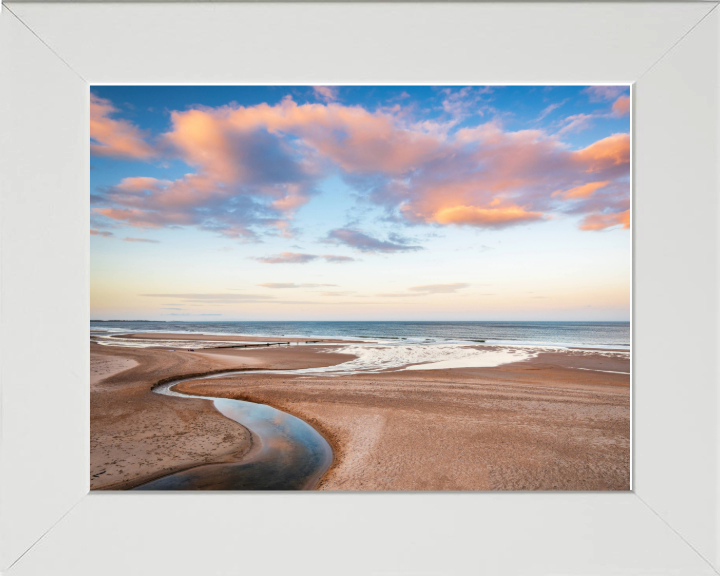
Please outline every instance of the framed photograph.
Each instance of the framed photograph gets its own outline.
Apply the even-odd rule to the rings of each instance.
[[[630,86],[465,86],[140,86],[94,85],[90,94],[91,182],[91,490],[113,490],[552,491],[630,490],[630,218]]]
[[[718,79],[718,10],[715,2],[662,3],[462,4],[248,3],[108,4],[13,2],[0,13],[1,159],[2,468],[0,472],[0,566],[7,574],[350,574],[399,575],[500,574],[717,574],[720,567],[718,520]]]

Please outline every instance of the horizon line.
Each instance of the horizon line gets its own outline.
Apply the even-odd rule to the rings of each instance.
[[[630,323],[632,320],[226,320],[162,320],[140,319],[129,320],[117,319],[104,320],[98,319],[91,319],[90,322],[162,322],[166,323],[181,322],[206,322],[210,323],[215,322],[342,322],[346,323],[351,322],[363,323],[396,322],[426,322],[430,323],[443,322],[463,323],[482,322],[561,322],[610,323]]]

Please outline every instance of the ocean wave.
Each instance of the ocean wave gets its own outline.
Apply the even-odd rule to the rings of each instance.
[[[331,366],[291,370],[257,371],[297,375],[306,374],[343,375],[386,371],[451,369],[456,368],[488,368],[531,359],[544,352],[562,352],[574,355],[596,355],[620,358],[629,358],[629,350],[611,350],[575,348],[553,345],[505,344],[458,342],[418,341],[393,341],[344,344],[326,344],[321,352],[345,354],[355,356],[352,360]],[[158,347],[177,349],[238,348],[244,344],[255,351],[265,350],[265,342],[233,342],[213,341],[210,334],[208,340],[154,340],[146,341],[121,337],[97,336],[92,339],[101,345],[139,348]]]
[[[480,349],[471,345],[453,344],[402,344],[384,345],[353,345],[336,347],[326,352],[354,355],[358,358],[333,366],[287,371],[283,373],[304,374],[349,374],[386,371],[481,367],[493,367],[508,363],[526,360],[536,356],[541,350],[536,348],[514,347],[505,346]]]

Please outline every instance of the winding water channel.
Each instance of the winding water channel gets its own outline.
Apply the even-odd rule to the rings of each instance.
[[[231,399],[182,394],[172,389],[177,383],[208,378],[198,377],[173,381],[157,387],[153,392],[176,397],[212,400],[216,409],[225,416],[249,429],[253,434],[253,448],[240,462],[223,463],[202,465],[166,476],[136,487],[135,490],[312,490],[332,463],[333,455],[330,445],[314,428],[301,419],[266,405]]]

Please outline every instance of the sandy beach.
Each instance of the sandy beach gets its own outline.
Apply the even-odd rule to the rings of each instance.
[[[253,433],[217,412],[210,401],[160,396],[150,389],[164,379],[236,369],[249,369],[242,374],[180,383],[174,390],[189,394],[232,398],[267,404],[303,419],[321,433],[333,448],[334,462],[317,487],[321,490],[628,490],[630,477],[630,388],[628,355],[599,350],[562,349],[541,351],[535,358],[488,368],[463,368],[329,375],[321,373],[275,374],[256,370],[290,370],[334,365],[354,359],[325,344],[244,349],[219,349],[190,352],[91,345],[94,384],[91,393],[91,485],[93,489],[127,489],[192,466],[241,460],[253,446]],[[168,339],[169,334],[141,334],[137,337]]]
[[[326,354],[313,360],[305,360],[309,352],[312,356],[312,346],[262,349],[263,357],[255,358],[249,355],[238,357],[239,350],[209,350],[197,353],[146,348],[129,348],[102,346],[91,342],[91,489],[128,489],[160,477],[198,465],[240,460],[252,447],[251,432],[217,412],[210,401],[172,398],[152,393],[152,387],[163,380],[241,368],[279,367],[285,369],[334,364],[352,358],[345,355]]]

